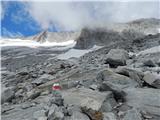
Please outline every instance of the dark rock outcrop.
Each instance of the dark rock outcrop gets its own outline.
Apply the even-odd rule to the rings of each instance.
[[[110,67],[125,66],[126,65],[126,61],[129,57],[128,52],[122,49],[111,49],[106,56],[106,59],[105,64],[109,64],[110,66]]]

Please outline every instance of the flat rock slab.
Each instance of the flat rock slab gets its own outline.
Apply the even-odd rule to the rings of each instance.
[[[143,111],[145,111],[153,115],[156,115],[160,117],[160,91],[159,89],[143,88],[128,88],[128,89],[124,91],[127,93],[126,100],[128,105]]]
[[[9,110],[4,113],[2,113],[1,119],[4,120],[34,120],[33,115],[33,113],[39,110],[42,110],[42,107],[40,106],[35,106],[24,109],[21,107],[25,104],[20,104],[16,105],[11,105],[9,106],[13,108]],[[5,107],[2,108],[5,109]]]
[[[97,76],[97,78],[99,82],[108,81],[114,84],[119,86],[123,86],[125,88],[131,87],[135,87],[139,86],[138,82],[126,76],[118,74],[114,72],[110,69],[105,69],[107,70],[104,70],[100,72],[99,73]]]
[[[74,89],[70,89],[66,91],[64,91],[62,92],[62,96],[64,99],[64,104],[73,105],[77,105],[81,107],[85,107],[90,108],[94,110],[100,110],[100,108],[101,108],[103,104],[106,99],[111,97],[112,95],[112,93],[108,91],[109,92],[101,93],[103,92],[94,91],[90,89],[84,88],[72,88]]]

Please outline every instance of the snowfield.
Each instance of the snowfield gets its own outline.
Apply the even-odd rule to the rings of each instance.
[[[33,48],[42,47],[50,47],[55,46],[52,48],[51,49],[60,51],[65,50],[71,48],[71,49],[66,52],[62,54],[59,54],[57,57],[57,58],[62,59],[68,59],[74,57],[76,57],[77,58],[82,56],[87,53],[98,49],[102,47],[98,46],[95,45],[93,48],[85,50],[73,49],[74,45],[75,47],[76,41],[72,40],[71,40],[64,42],[49,42],[47,41],[43,43],[41,43],[31,40],[14,39],[1,39],[0,42],[0,47],[5,47],[20,46],[25,46]]]
[[[1,47],[6,46],[21,46],[34,47],[43,46],[41,47],[45,46],[43,47],[47,46],[45,47],[52,46],[66,46],[71,45],[69,46],[73,46],[77,43],[73,40],[71,40],[64,42],[49,42],[47,41],[43,43],[40,43],[35,41],[29,40],[15,39],[0,39],[0,45]]]
[[[82,56],[87,53],[98,49],[102,47],[100,46],[96,46],[96,44],[93,48],[86,50],[72,49],[71,49],[65,53],[63,54],[58,55],[57,58],[62,59],[68,59],[73,57],[77,58]]]

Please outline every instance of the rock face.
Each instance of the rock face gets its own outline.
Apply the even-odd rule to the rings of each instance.
[[[106,58],[107,56],[106,61],[105,63],[110,65],[112,67],[122,66],[126,65],[126,61],[129,57],[128,53],[126,53],[128,52],[122,49],[111,49],[107,55]]]
[[[93,45],[99,45],[110,44],[116,41],[121,41],[124,39],[118,34],[120,33],[111,30],[103,29],[98,29],[100,28],[94,29],[84,28],[84,30],[83,28],[79,37],[78,37],[76,41],[77,41],[75,48],[78,49],[87,49],[93,47]]]

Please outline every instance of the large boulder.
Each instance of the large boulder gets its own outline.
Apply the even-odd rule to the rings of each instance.
[[[73,89],[67,90],[62,93],[62,94],[64,101],[64,105],[76,105],[82,107],[87,107],[85,108],[90,109],[98,111],[98,110],[107,111],[111,110],[111,106],[113,108],[116,104],[115,99],[114,101],[113,95],[110,91],[103,93],[96,91],[90,90],[92,89],[82,88],[77,88],[79,89],[74,88]]]
[[[98,82],[101,83],[104,81],[108,81],[111,82],[111,83],[116,85],[121,88],[132,87],[136,87],[140,85],[134,80],[133,80],[130,78],[126,76],[118,74],[114,72],[110,69],[105,69],[107,70],[102,70],[102,71],[98,73],[97,78]]]
[[[113,94],[116,101],[120,102],[124,102],[125,100],[125,96],[126,94],[121,87],[114,84],[108,81],[104,81],[103,83],[99,85],[99,90],[102,91],[112,91]]]
[[[108,52],[107,56],[106,61],[105,63],[110,65],[112,67],[122,66],[126,65],[126,61],[129,57],[128,52],[122,49],[112,49]]]
[[[143,88],[127,88],[125,91],[127,95],[126,96],[126,104],[141,111],[144,111],[149,114],[153,117],[159,117],[160,120],[160,91],[159,89]]]
[[[143,83],[143,81],[142,81],[144,74],[144,73],[139,70],[138,70],[124,66],[119,66],[115,71],[116,73],[129,77],[134,80],[138,82],[141,87]]]

